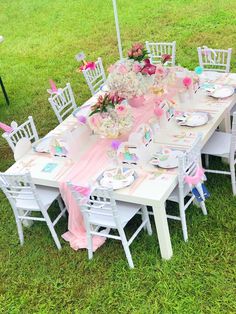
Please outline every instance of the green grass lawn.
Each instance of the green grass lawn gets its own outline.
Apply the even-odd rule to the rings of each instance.
[[[94,260],[89,263],[86,250],[75,252],[62,240],[63,246],[62,251],[58,252],[46,226],[39,223],[25,230],[25,245],[20,247],[13,215],[10,205],[1,192],[0,199],[0,313],[189,313],[236,313],[236,252],[236,199],[232,197],[229,178],[211,175],[208,181],[208,186],[212,195],[207,204],[209,215],[204,218],[199,209],[192,207],[188,214],[189,242],[184,244],[179,222],[171,222],[170,227],[174,256],[170,261],[161,261],[156,235],[150,237],[142,233],[131,247],[135,266],[135,270],[129,271],[122,247],[119,242],[109,241],[95,253]],[[11,102],[10,108],[6,106],[0,93],[0,121],[9,123],[13,120],[22,123],[30,114],[34,117],[39,134],[43,136],[56,125],[57,121],[47,100],[48,96],[47,91],[49,78],[54,79],[58,86],[63,86],[69,81],[74,91],[78,106],[91,96],[82,76],[75,72],[77,65],[74,57],[76,53],[82,50],[87,54],[89,61],[101,56],[106,67],[118,59],[118,53],[111,0],[1,0],[0,5],[1,34],[5,37],[4,43],[0,45],[0,72],[6,86]],[[118,6],[123,44],[125,52],[133,42],[149,40],[158,41],[177,41],[177,62],[192,69],[198,64],[196,46],[206,45],[217,48],[233,47],[232,71],[236,70],[235,62],[236,54],[236,0],[168,0],[118,0]],[[5,141],[0,138],[0,170],[4,172],[13,162],[13,156]],[[66,229],[66,221],[62,220],[56,230],[61,235]]]

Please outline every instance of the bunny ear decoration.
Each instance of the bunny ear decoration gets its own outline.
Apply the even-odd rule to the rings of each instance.
[[[3,131],[7,133],[11,133],[13,130],[13,128],[12,127],[5,124],[1,122],[0,123],[0,127]]]
[[[51,88],[52,89],[47,89],[47,92],[50,94],[54,94],[58,93],[58,90],[54,81],[50,79],[49,81]]]

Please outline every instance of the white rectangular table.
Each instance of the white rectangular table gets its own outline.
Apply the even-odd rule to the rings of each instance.
[[[117,200],[143,204],[152,206],[153,210],[160,250],[163,259],[170,259],[173,255],[168,225],[165,208],[165,203],[168,197],[177,184],[177,173],[155,173],[155,170],[152,174],[137,168],[137,172],[141,175],[134,184],[137,188],[130,187],[120,190],[115,191],[114,195]],[[236,97],[232,96],[223,102],[207,97],[204,92],[199,91],[189,103],[189,105],[185,105],[182,109],[191,110],[208,111],[211,117],[209,123],[201,127],[192,128],[179,126],[172,119],[157,135],[155,139],[156,145],[160,145],[173,147],[187,149],[191,146],[198,132],[202,132],[202,147],[220,124],[224,130],[229,131],[229,113],[231,109],[236,102]],[[51,157],[46,154],[37,154],[32,151],[15,163],[5,172],[12,173],[28,169],[30,172],[35,184],[54,187],[59,187],[59,182],[71,168],[73,164],[68,158],[53,157],[53,161]],[[69,130],[78,128],[77,121],[73,116],[69,116],[66,120],[53,130],[51,134],[60,135]],[[90,146],[96,141],[96,136],[91,136],[89,141],[81,147],[79,147],[78,154],[78,161],[79,163],[80,153],[89,150]],[[42,172],[43,167],[49,162],[56,162],[58,165],[52,173],[48,173]],[[236,74],[227,75],[227,79],[231,79],[231,83],[236,85]],[[95,98],[93,96],[86,104],[94,102]],[[181,106],[176,105],[179,110]],[[225,74],[222,74],[223,79]],[[77,134],[78,138],[81,135]]]

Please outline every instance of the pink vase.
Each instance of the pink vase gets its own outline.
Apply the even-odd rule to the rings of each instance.
[[[129,105],[133,107],[137,107],[136,108],[144,105],[145,97],[143,96],[135,96],[131,98],[128,101]]]

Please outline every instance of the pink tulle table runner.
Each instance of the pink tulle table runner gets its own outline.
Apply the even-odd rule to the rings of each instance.
[[[87,248],[86,230],[84,225],[83,216],[78,205],[72,195],[67,186],[67,182],[69,181],[76,185],[88,185],[89,181],[97,175],[98,175],[109,166],[110,161],[107,153],[110,148],[112,140],[110,139],[99,139],[89,150],[84,152],[79,161],[72,166],[70,170],[66,175],[62,177],[60,184],[60,191],[63,199],[67,207],[69,215],[68,222],[68,231],[61,236],[70,243],[71,248],[75,250]],[[135,123],[132,132],[142,123],[147,122],[153,115],[153,107],[142,106],[142,107],[132,109]],[[105,237],[94,236],[93,239],[93,249],[94,251],[105,242]],[[123,140],[127,140],[127,135]]]

